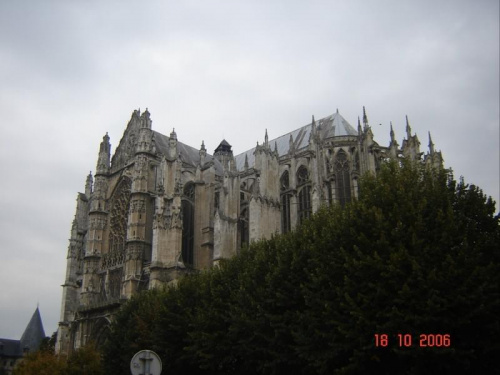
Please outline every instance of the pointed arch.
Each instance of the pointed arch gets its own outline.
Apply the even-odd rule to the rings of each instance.
[[[336,195],[339,203],[343,206],[351,200],[351,188],[350,179],[349,164],[347,155],[343,149],[337,152],[335,164],[336,180]]]
[[[111,197],[109,227],[109,257],[113,257],[116,261],[109,264],[103,264],[103,267],[106,268],[123,262],[125,251],[126,238],[127,234],[128,216],[130,204],[130,198],[132,182],[130,178],[124,176],[117,185],[113,192]]]
[[[281,227],[282,233],[288,233],[291,229],[291,225],[290,202],[291,198],[289,173],[286,169],[280,178],[280,190],[281,192],[280,196],[281,214]]]
[[[109,319],[105,318],[99,318],[93,325],[92,333],[90,338],[93,342],[97,349],[102,349],[108,339],[110,332],[110,323]]]
[[[305,166],[300,166],[298,170],[296,175],[297,179],[298,199],[298,212],[299,224],[302,224],[306,219],[310,217],[312,213],[311,194],[311,186],[310,181],[309,172]]]
[[[243,248],[249,244],[249,212],[248,205],[244,205],[246,206],[242,206],[242,207],[239,220],[239,229],[240,245],[240,249]]]

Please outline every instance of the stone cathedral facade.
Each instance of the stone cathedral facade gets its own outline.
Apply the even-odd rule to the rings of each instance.
[[[179,141],[174,130],[167,136],[153,130],[149,111],[134,111],[115,152],[111,155],[110,137],[106,134],[100,144],[95,174],[87,177],[84,193],[78,193],[75,217],[71,229],[56,351],[67,353],[93,340],[98,346],[104,341],[114,313],[124,301],[136,293],[173,282],[183,274],[211,267],[223,258],[230,258],[249,242],[292,230],[324,204],[344,204],[358,196],[358,179],[365,172],[376,173],[384,159],[410,158],[437,167],[443,164],[442,154],[435,150],[429,134],[429,150],[424,156],[417,136],[412,133],[407,119],[406,136],[400,148],[391,126],[391,141],[387,148],[376,143],[363,107],[362,121],[358,118],[357,131],[338,112],[319,120],[312,118],[313,122],[270,141],[266,130],[263,142],[250,150],[234,155],[231,145],[224,139],[210,156],[202,142],[199,150]]]

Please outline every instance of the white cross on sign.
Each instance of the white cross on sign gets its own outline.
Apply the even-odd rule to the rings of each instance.
[[[149,350],[142,350],[135,354],[131,360],[130,367],[132,375],[161,375],[162,365],[161,360],[158,355],[154,352]]]

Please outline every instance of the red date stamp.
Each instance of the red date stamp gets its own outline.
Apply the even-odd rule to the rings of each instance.
[[[393,337],[399,347],[410,347],[414,346],[423,347],[451,347],[451,339],[450,334],[420,334],[416,341],[411,334],[403,334],[399,333]],[[388,347],[390,344],[390,339],[388,334],[374,334],[375,347]]]

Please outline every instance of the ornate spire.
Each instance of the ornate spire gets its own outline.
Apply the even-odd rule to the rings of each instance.
[[[169,145],[169,155],[168,155],[171,160],[174,159],[175,159],[178,157],[177,150],[177,136],[175,132],[175,128],[174,127],[171,133],[170,132]]]
[[[363,106],[363,118],[364,130],[366,130],[368,126],[368,119],[366,113],[365,106]]]
[[[411,136],[411,128],[409,122],[407,114],[406,116],[406,128],[407,138],[408,140]]]
[[[177,136],[175,130],[175,128],[173,128],[172,132],[170,134],[170,138],[173,139],[177,140]]]
[[[358,117],[358,135],[361,135],[362,131],[360,119],[359,115]]]
[[[309,143],[310,147],[314,147],[314,143],[318,140],[317,133],[317,129],[315,120],[314,115],[312,115],[311,130],[309,138]]]
[[[248,169],[249,166],[248,161],[248,156],[249,155],[245,154],[245,158],[244,165],[245,170]]]
[[[434,149],[434,144],[433,144],[430,131],[428,132],[429,138],[429,148],[431,156],[433,153],[434,155],[435,150]]]
[[[202,140],[202,143],[199,151],[200,159],[200,165],[203,167],[205,161],[206,155],[207,154],[204,142],[204,140]]]
[[[268,134],[267,129],[266,127],[265,134],[265,140],[264,144],[267,148],[268,144]]]
[[[395,135],[393,129],[392,120],[390,123],[390,132],[391,142],[392,144],[395,140]]]

